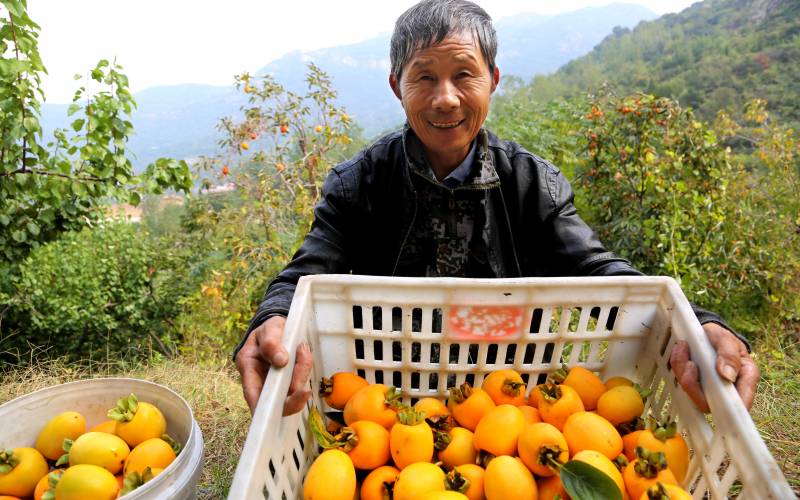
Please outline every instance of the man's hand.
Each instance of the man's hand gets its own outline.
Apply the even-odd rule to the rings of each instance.
[[[716,367],[718,373],[722,378],[733,382],[745,406],[749,410],[752,405],[760,375],[759,369],[749,354],[745,345],[730,331],[715,323],[707,323],[702,326],[710,342],[717,352]],[[680,341],[675,345],[670,358],[671,365],[679,383],[700,410],[706,413],[710,410],[699,380],[699,373],[697,365],[691,361],[688,344],[684,341]]]
[[[251,332],[247,340],[237,354],[235,362],[240,375],[245,399],[252,413],[254,412],[270,366],[281,367],[285,366],[288,361],[289,357],[281,342],[286,320],[283,316],[273,316]],[[300,412],[311,394],[308,382],[311,374],[312,362],[311,350],[306,342],[297,346],[295,365],[293,369],[292,378],[283,409],[283,416]]]

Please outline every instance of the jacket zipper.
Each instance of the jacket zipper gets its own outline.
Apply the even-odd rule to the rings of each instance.
[[[501,188],[499,192],[508,230],[509,237],[511,241],[511,248],[514,259],[517,269],[518,277],[522,277],[522,273],[521,268],[517,254],[516,249],[513,232],[511,226],[506,204],[503,193]]]
[[[416,191],[413,191],[414,199],[414,208],[412,218],[407,230],[401,243],[394,266],[391,275],[395,277],[397,268],[398,267],[400,258],[401,258],[403,249],[412,230],[414,226],[418,208],[417,207],[417,195]]]

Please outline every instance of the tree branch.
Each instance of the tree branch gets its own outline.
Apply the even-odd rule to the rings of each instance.
[[[18,169],[10,172],[0,173],[0,177],[8,177],[12,175],[23,174],[32,174],[48,176],[59,177],[78,181],[101,182],[106,182],[112,179],[110,178],[102,178],[90,176],[79,177],[66,174],[36,170],[31,170],[23,168]]]
[[[11,28],[12,39],[13,39],[16,60],[19,62],[19,50],[15,32],[14,15],[9,10],[9,24]],[[21,167],[22,173],[26,171],[25,163],[27,142],[25,138],[23,138],[22,151],[22,160]],[[21,112],[23,123],[23,127],[24,129],[25,114],[24,95],[20,101]],[[22,77],[21,72],[17,74],[17,81],[21,84]]]

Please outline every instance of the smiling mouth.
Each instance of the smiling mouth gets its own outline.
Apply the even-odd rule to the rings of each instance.
[[[429,124],[435,128],[442,129],[449,129],[454,128],[462,124],[466,120],[462,120],[450,122],[433,122],[429,121]]]

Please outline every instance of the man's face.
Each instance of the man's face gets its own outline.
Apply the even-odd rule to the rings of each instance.
[[[437,173],[457,166],[466,156],[473,141],[487,116],[491,97],[499,80],[499,70],[490,71],[477,43],[470,34],[451,34],[438,44],[415,52],[403,69],[400,81],[390,74],[390,85],[401,102],[411,127],[423,144],[428,158]]]

